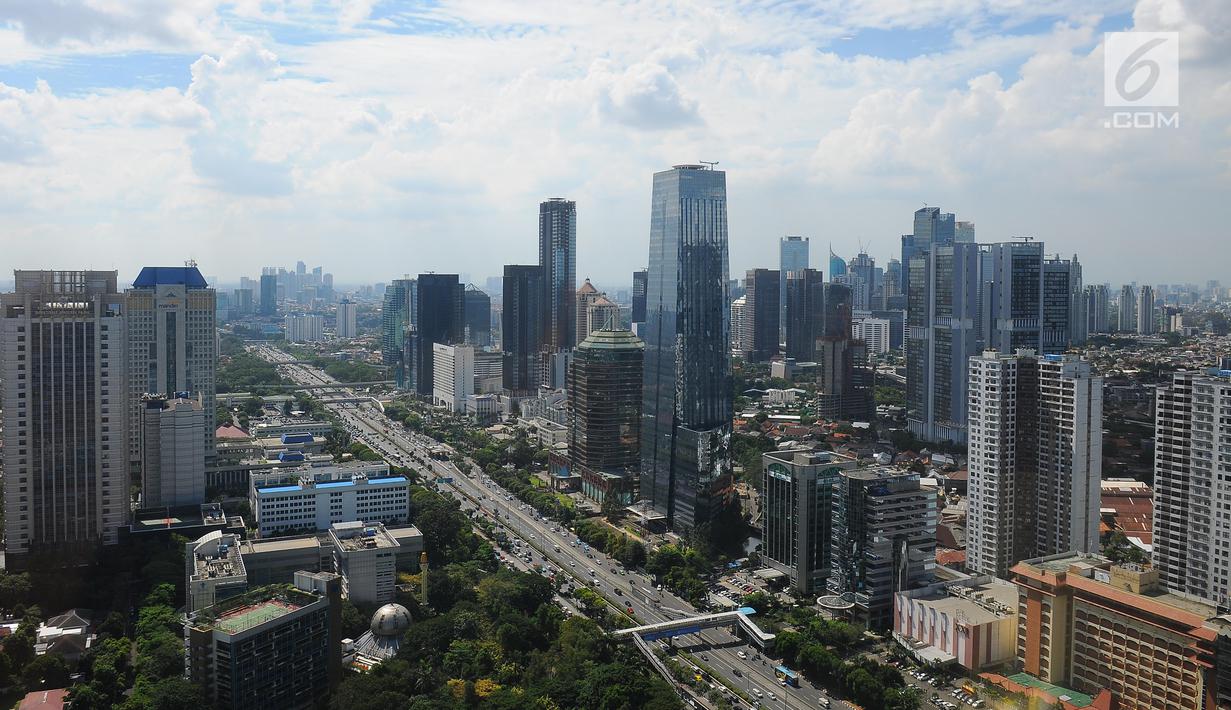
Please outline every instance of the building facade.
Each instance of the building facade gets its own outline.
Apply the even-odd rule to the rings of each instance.
[[[853,338],[864,341],[868,355],[878,355],[887,354],[890,350],[890,328],[891,324],[889,320],[877,318],[864,318],[853,323]]]
[[[745,281],[745,292],[746,306],[742,339],[746,348],[744,358],[751,362],[765,362],[778,353],[780,329],[779,324],[779,272],[768,269],[747,270]]]
[[[784,311],[785,323],[785,356],[802,362],[815,360],[817,338],[823,334],[825,313],[823,274],[819,271],[807,268],[788,272],[784,275],[785,293]]]
[[[809,269],[809,239],[801,236],[788,235],[781,238],[779,242],[779,322],[781,326],[780,340],[785,338],[786,332],[787,276],[789,272]]]
[[[333,523],[360,520],[372,522],[377,521],[391,525],[409,522],[411,482],[404,476],[391,474],[387,464],[353,462],[255,472],[250,476],[249,501],[259,535],[263,537],[302,531],[325,530]]]
[[[568,433],[569,457],[573,474],[581,476],[583,493],[601,503],[605,502],[608,495],[615,494],[622,505],[629,505],[634,502],[641,451],[642,394],[644,343],[628,330],[600,330],[592,333],[577,347],[569,369],[568,390],[569,428]]]
[[[465,398],[474,394],[475,372],[475,348],[469,345],[447,345],[436,343],[433,346],[433,404],[444,407],[451,412],[463,412]]]
[[[416,314],[411,325],[414,330],[413,377],[415,390],[419,395],[431,396],[433,392],[433,382],[434,344],[454,344],[463,342],[464,324],[464,290],[456,274],[432,274],[419,274],[417,280],[417,294],[414,305]]]
[[[786,450],[762,454],[763,483],[761,501],[762,564],[789,575],[792,588],[803,595],[824,589],[829,574],[832,549],[832,527],[833,493],[843,471],[855,468],[855,460],[828,452],[816,452],[808,450]]]
[[[1118,306],[1118,332],[1135,332],[1137,324],[1137,296],[1136,289],[1131,285],[1124,285],[1121,290]]]
[[[277,312],[277,275],[269,273],[263,273],[260,278],[260,315],[268,317],[276,316]]]
[[[631,296],[631,323],[638,324],[643,324],[646,320],[646,300],[648,288],[648,271],[644,269],[633,272],[633,278]]]
[[[1057,255],[1044,259],[1043,266],[1041,353],[1061,353],[1072,347],[1083,345],[1087,338],[1087,319],[1085,313],[1086,300],[1082,283],[1082,269],[1075,254],[1069,259],[1062,259]]]
[[[574,331],[576,335],[576,342],[581,343],[589,333],[589,319],[588,315],[590,306],[602,295],[587,278],[577,290],[575,296],[576,301],[574,307],[576,322]]]
[[[543,268],[532,265],[505,265],[503,277],[502,333],[503,367],[503,387],[514,395],[526,395],[538,387],[537,364],[537,354],[543,342],[546,308],[544,303]]]
[[[207,430],[212,430],[207,420],[202,398],[190,398],[182,396],[171,399],[158,395],[149,395],[142,398],[140,449],[142,453],[142,507],[176,507],[198,505],[205,501],[205,471]]]
[[[544,302],[545,306],[544,343],[550,348],[560,350],[572,348],[576,343],[576,257],[577,243],[576,202],[561,198],[552,198],[539,205],[539,265],[543,271]]]
[[[343,339],[350,339],[356,337],[357,333],[357,304],[349,300],[344,300],[338,303],[336,310],[336,315],[335,332],[337,337]]]
[[[1107,286],[1103,284],[1098,284],[1085,287],[1087,334],[1099,334],[1111,332],[1109,317],[1110,306],[1109,299],[1109,292]]]
[[[464,342],[477,348],[487,347],[492,344],[491,328],[492,312],[490,296],[485,292],[472,285],[467,285],[464,294]]]
[[[323,316],[307,314],[288,314],[285,318],[285,337],[288,342],[297,343],[320,342],[324,340],[324,321]]]
[[[333,551],[335,572],[341,576],[342,596],[357,604],[375,604],[388,603],[394,599],[399,542],[382,524],[359,521],[332,523],[328,532]]]
[[[1136,315],[1136,333],[1143,335],[1150,335],[1157,332],[1157,322],[1153,287],[1146,285],[1141,285],[1137,292]]]
[[[991,244],[983,256],[981,280],[983,284],[982,304],[983,322],[982,330],[986,348],[1009,354],[1024,347],[1042,353],[1043,301],[1043,243],[1023,241]]]
[[[727,286],[728,262],[727,206],[725,173],[696,165],[681,165],[654,175],[651,216],[644,383],[641,495],[679,531],[687,531],[717,520],[727,507],[731,472],[730,442],[732,409]]]

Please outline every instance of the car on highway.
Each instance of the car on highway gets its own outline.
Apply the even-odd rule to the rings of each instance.
[[[747,655],[744,651],[740,650],[739,652],[738,650],[737,656],[742,660],[747,660]]]

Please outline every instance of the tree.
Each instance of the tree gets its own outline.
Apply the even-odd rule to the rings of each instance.
[[[283,402],[282,411],[283,416],[290,416],[292,412],[292,403],[290,399],[288,399]]]
[[[7,610],[13,609],[16,605],[29,603],[32,590],[29,575],[25,573],[17,574],[5,572],[0,574],[0,608]]]
[[[47,653],[31,660],[22,671],[22,681],[27,691],[32,692],[45,689],[55,689],[67,687],[69,678],[69,670],[66,662],[59,654]]]

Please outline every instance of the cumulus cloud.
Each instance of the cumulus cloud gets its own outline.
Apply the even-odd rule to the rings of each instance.
[[[40,105],[45,105],[50,99],[50,90],[45,82],[40,82],[33,93],[20,90],[0,83],[0,162],[11,163],[24,163],[44,154],[46,150],[40,125]]]
[[[600,86],[599,106],[603,114],[621,123],[632,127],[651,130],[669,128],[700,122],[697,102],[684,96],[679,84],[669,70],[661,64],[650,62],[636,62],[621,72],[615,72],[603,61],[592,72],[591,79]]]

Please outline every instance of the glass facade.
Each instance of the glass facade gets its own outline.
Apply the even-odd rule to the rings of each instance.
[[[413,359],[415,391],[420,394],[431,395],[433,390],[433,344],[456,344],[463,340],[464,292],[457,274],[420,274],[417,280],[414,324],[416,336]]]
[[[809,269],[788,272],[786,276],[785,331],[786,356],[801,362],[816,360],[816,339],[823,334],[825,314],[823,275],[820,271]]]
[[[747,332],[742,340],[745,348],[744,356],[748,361],[757,362],[767,361],[778,353],[780,329],[779,324],[780,311],[779,296],[779,272],[767,269],[747,270],[745,281],[745,323]]]
[[[787,283],[787,273],[807,269],[809,265],[809,239],[799,236],[786,236],[780,239],[779,280],[779,301],[780,307],[779,320],[782,331],[779,336],[785,338],[786,321]]]
[[[576,307],[575,303],[576,283],[576,203],[559,197],[540,203],[539,224],[539,265],[543,270],[546,314],[545,333],[545,344],[552,349],[571,349],[576,344]]]
[[[589,480],[600,481],[607,475],[631,480],[640,466],[640,442],[644,343],[628,330],[600,330],[593,333],[577,347],[569,367],[568,383],[570,416],[569,453],[574,472]],[[616,486],[623,491],[633,486]]]
[[[511,392],[523,394],[537,387],[535,355],[539,349],[542,339],[545,311],[543,300],[545,293],[543,286],[543,269],[536,265],[505,265],[503,277],[502,333],[503,367],[503,387]]]
[[[653,185],[647,299],[642,440],[642,495],[678,530],[687,531],[710,521],[723,510],[730,479],[730,439],[732,408],[727,287],[728,249],[725,173],[688,164],[655,174]]]

